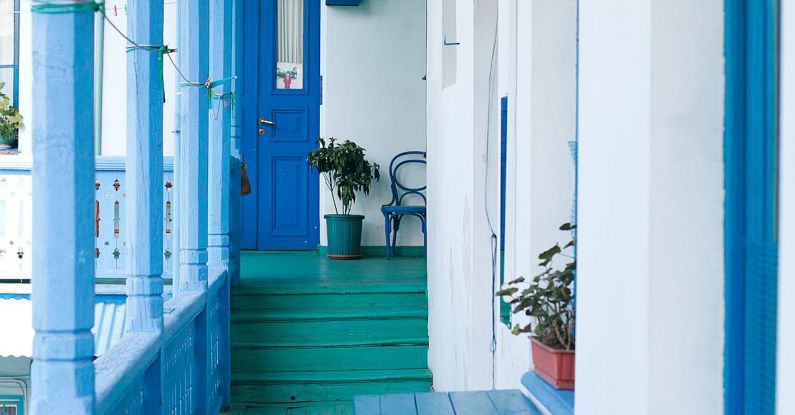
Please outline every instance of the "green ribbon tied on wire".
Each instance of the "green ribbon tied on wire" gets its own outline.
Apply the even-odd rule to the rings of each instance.
[[[165,90],[164,67],[164,56],[169,53],[175,52],[177,49],[172,49],[165,45],[136,45],[130,45],[126,47],[126,52],[129,53],[133,51],[140,50],[148,52],[156,52],[158,56],[158,67],[160,80],[163,85],[163,90]]]
[[[73,1],[50,2],[42,1],[33,1],[31,4],[31,12],[42,14],[67,14],[88,11],[95,12],[103,9],[103,4],[92,0],[75,0]]]

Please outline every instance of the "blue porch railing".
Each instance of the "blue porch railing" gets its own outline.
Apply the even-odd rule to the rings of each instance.
[[[163,158],[163,65],[168,48],[163,45],[163,0],[129,0],[127,10],[127,149],[124,169],[102,169],[102,158],[95,162],[93,134],[93,32],[95,13],[105,13],[93,0],[52,0],[32,2],[33,91],[31,188],[31,293],[34,331],[30,407],[33,414],[217,414],[230,403],[229,337],[230,284],[236,273],[234,206],[239,206],[239,162],[233,157],[232,130],[239,134],[239,123],[232,120],[232,93],[240,93],[240,83],[210,81],[232,79],[232,62],[239,62],[239,54],[232,56],[233,10],[238,10],[242,0],[178,1],[178,25],[179,107],[173,170]],[[118,276],[125,279],[125,335],[95,362],[93,340],[95,276]],[[164,278],[172,276],[173,297],[163,302]],[[24,170],[16,169],[14,176],[24,177]]]
[[[164,304],[164,330],[161,338],[153,334],[126,335],[105,354],[95,361],[96,379],[96,414],[115,414],[160,413],[161,397],[163,413],[174,414],[219,413],[224,402],[225,389],[229,384],[229,280],[225,270],[213,269],[210,273],[209,287],[206,296],[199,293],[181,293]]]

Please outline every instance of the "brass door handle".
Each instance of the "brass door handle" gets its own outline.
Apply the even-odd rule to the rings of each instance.
[[[267,120],[263,118],[259,118],[258,121],[258,123],[264,125],[275,126],[275,122],[268,120]]]

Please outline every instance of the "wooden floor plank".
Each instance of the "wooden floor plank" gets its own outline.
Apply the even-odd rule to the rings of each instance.
[[[456,415],[448,394],[444,393],[424,393],[415,395],[416,406],[418,415]]]
[[[354,411],[354,415],[380,415],[381,413],[380,400],[379,396],[373,395],[365,395],[363,396],[358,396],[354,397],[353,401]]]
[[[392,395],[381,395],[381,415],[416,415],[417,413],[415,400],[415,396],[412,394],[396,394]]]
[[[541,414],[529,400],[518,390],[489,391],[487,394],[500,415],[524,415],[533,414],[531,415]]]
[[[454,407],[456,415],[500,415],[496,409],[488,395],[484,392],[450,392],[450,398]]]

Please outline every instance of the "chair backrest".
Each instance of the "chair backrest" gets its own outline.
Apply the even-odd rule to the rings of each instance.
[[[409,195],[418,196],[422,199],[424,204],[428,202],[424,193],[426,189],[427,185],[423,185],[420,187],[410,187],[400,183],[398,177],[399,172],[402,167],[413,164],[419,164],[426,165],[426,153],[422,151],[406,151],[395,156],[390,163],[389,171],[391,184],[392,198],[390,205],[400,206],[403,202],[404,198]]]

